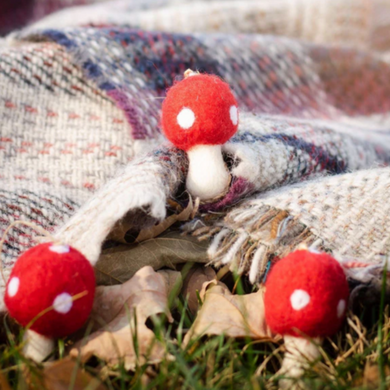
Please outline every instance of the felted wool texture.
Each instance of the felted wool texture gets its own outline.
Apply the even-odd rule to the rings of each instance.
[[[180,184],[184,179],[187,169],[188,162],[186,158],[185,153],[175,148],[166,147],[161,148],[146,156],[136,158],[130,163],[112,180],[104,186],[70,219],[56,231],[54,236],[61,241],[69,243],[85,255],[94,266],[99,257],[102,244],[115,225],[127,214],[128,219],[134,213],[144,210],[145,214],[156,222],[164,219],[166,215],[166,207],[167,199],[175,194]],[[133,228],[140,229],[144,227],[141,222]],[[94,227],[92,235],[90,228]]]
[[[250,193],[264,191],[330,173],[338,174],[377,166],[388,162],[389,94],[389,66],[376,54],[343,47],[305,44],[296,40],[259,35],[189,34],[169,34],[129,29],[127,25],[116,28],[61,28],[57,21],[52,31],[34,31],[27,39],[44,41],[32,44],[10,39],[2,42],[0,59],[4,72],[0,74],[4,106],[0,105],[3,118],[1,131],[12,143],[2,140],[0,152],[7,151],[5,177],[2,186],[1,227],[17,219],[35,220],[51,231],[88,200],[88,212],[79,215],[94,217],[108,207],[116,209],[116,216],[126,214],[125,206],[144,203],[133,200],[123,204],[123,209],[110,203],[109,199],[121,199],[117,193],[100,205],[89,200],[95,190],[110,179],[119,168],[136,154],[161,143],[159,124],[161,102],[167,88],[180,79],[187,68],[220,75],[232,88],[241,109],[240,128],[235,138],[223,147],[224,154],[231,158],[233,178],[230,191],[219,203],[203,206],[203,211],[220,210],[233,205]],[[79,242],[88,243],[88,237],[93,237],[92,226],[99,231],[99,239],[86,246],[95,261],[108,228],[100,225],[108,220],[111,226],[116,218],[99,219],[99,226],[94,225],[94,218],[81,222],[75,214],[75,226],[67,226],[67,236],[77,239],[77,233],[84,238]],[[25,149],[28,144],[12,149],[32,134],[38,134],[43,143],[61,139],[61,144],[76,143],[77,154],[67,156],[69,147],[54,157],[45,150],[31,148],[31,154],[15,151]],[[27,248],[34,245],[32,230],[19,228],[11,234],[4,249],[8,273],[23,246]],[[354,15],[364,15],[352,19],[359,28],[350,37],[361,47],[367,47],[374,41],[359,34],[372,12],[365,10]],[[174,152],[163,157],[172,162],[171,169],[182,179],[185,174],[185,158],[176,160]],[[340,29],[329,29],[330,34],[322,35],[304,17],[308,31],[317,31],[318,42],[324,39],[344,39]],[[175,197],[178,184],[164,178],[156,186],[159,192]],[[46,176],[33,175],[31,169],[41,162],[55,187],[46,181]],[[146,193],[159,210],[159,197],[151,195],[152,186],[139,187],[137,194]],[[352,15],[351,2],[338,2],[338,14]],[[248,26],[245,14],[236,10],[237,29]],[[47,40],[59,42],[63,48],[53,56],[41,47],[59,48]],[[139,178],[143,171],[133,164],[126,175]],[[263,257],[259,251],[252,268],[255,280],[257,266]],[[65,157],[74,164],[63,174],[62,168]],[[109,15],[112,4],[102,5],[101,14]],[[157,161],[149,172],[160,172],[162,161]],[[378,6],[376,15],[386,16],[386,6]],[[378,31],[379,25],[373,17],[370,32]],[[384,46],[388,35],[386,31],[372,36],[381,37]],[[46,98],[48,110],[34,105]],[[204,1],[204,15],[215,5]],[[348,26],[330,14],[336,26]],[[101,148],[95,148],[87,142],[92,137]],[[233,249],[225,260],[229,263],[236,253]],[[71,20],[77,23],[77,12],[72,12]],[[27,48],[38,48],[27,55],[23,50]],[[326,5],[324,1],[321,9],[336,9]],[[218,14],[223,15],[227,7],[221,7]],[[74,142],[81,133],[83,142]],[[7,54],[12,43],[11,59]],[[111,143],[114,131],[117,142]],[[213,29],[226,28],[225,23]],[[298,12],[300,18],[307,12]],[[15,131],[20,142],[13,137]],[[242,248],[235,241],[235,248]],[[90,15],[97,14],[88,9]]]
[[[266,289],[264,298],[266,323],[277,334],[298,336],[323,337],[331,336],[338,331],[344,319],[349,293],[349,287],[343,270],[339,263],[328,254],[322,253],[314,253],[304,250],[299,250],[292,253],[272,266],[265,285]],[[302,290],[309,295],[310,299],[306,305],[299,309],[294,309],[291,299],[293,293],[298,290]]]
[[[227,195],[222,200],[204,205],[204,210],[220,210],[229,205],[236,203],[251,192],[260,191],[328,173],[342,173],[346,167],[354,169],[386,161],[388,152],[383,147],[377,150],[376,143],[356,139],[326,127],[322,122],[312,122],[312,126],[305,125],[301,128],[299,120],[296,126],[292,126],[294,119],[277,122],[273,120],[248,114],[247,119],[242,114],[238,133],[223,147],[237,163],[232,172],[234,179]],[[175,198],[177,188],[184,179],[187,171],[188,161],[184,153],[175,148],[162,148],[145,157],[139,157],[132,162],[113,180],[109,182],[63,226],[56,233],[57,238],[70,244],[80,251],[94,264],[98,259],[102,243],[114,225],[128,212],[134,212],[141,207],[150,206],[149,214],[158,220],[165,218],[165,204],[167,197]],[[276,125],[280,125],[281,133],[274,131]],[[90,227],[93,220],[94,234],[90,234]],[[320,143],[321,147],[316,147],[316,142]]]
[[[48,43],[42,44],[26,44],[19,47],[7,46],[0,49],[1,83],[3,90],[2,103],[1,154],[1,181],[7,184],[7,189],[18,188],[28,186],[27,182],[36,182],[38,187],[47,188],[49,192],[54,186],[58,192],[65,191],[74,202],[82,203],[124,164],[134,155],[134,145],[130,135],[131,129],[124,119],[123,112],[93,84],[84,79],[81,71],[72,61],[62,47]]]
[[[199,145],[191,148],[187,153],[189,164],[188,173],[186,179],[186,189],[193,198],[199,198],[202,203],[210,203],[212,199],[220,198],[224,196],[228,191],[231,180],[231,176],[223,158],[221,147],[221,145]]]
[[[337,260],[354,268],[354,279],[367,281],[371,272],[379,266],[383,266],[386,255],[390,250],[389,214],[388,189],[390,185],[390,168],[378,168],[340,175],[320,178],[303,183],[286,186],[254,196],[230,211],[222,220],[218,221],[211,227],[214,237],[208,252],[212,263],[218,266],[229,264],[231,268],[241,273],[247,273],[253,283],[264,280],[271,260],[275,256],[280,258],[295,250],[302,243],[320,250],[330,251]]]
[[[49,249],[53,244],[49,243],[35,246],[24,253],[15,264],[11,273],[4,300],[10,315],[23,326],[31,324],[30,328],[38,333],[48,337],[63,337],[75,332],[85,323],[92,309],[95,290],[95,277],[93,268],[84,256],[73,248],[69,248],[69,253],[56,253]],[[44,311],[52,306],[55,300],[60,294],[67,293],[73,297],[84,292],[88,293],[74,300],[70,309],[67,313],[57,312],[54,308],[41,315]],[[10,288],[13,278],[19,278],[19,286],[14,295]]]
[[[182,62],[180,68],[213,69],[232,85],[239,105],[245,107],[241,113],[239,131],[222,149],[234,161],[232,185],[226,197],[215,204],[204,205],[202,210],[220,210],[256,191],[262,191],[329,173],[337,174],[387,163],[389,158],[389,142],[377,128],[388,115],[388,100],[383,98],[384,78],[390,69],[377,58],[369,53],[364,54],[365,62],[361,63],[362,55],[350,57],[346,52],[324,47],[325,55],[309,46],[289,40],[257,36],[174,36],[122,29],[82,29],[69,29],[60,34],[52,31],[40,34],[60,41],[75,57],[91,78],[111,96],[115,97],[119,90],[124,110],[134,112],[132,126],[134,137],[159,136],[159,129],[150,122],[151,115],[158,119],[161,100],[148,97],[162,95],[164,90],[159,83],[162,70],[167,84],[177,77],[177,61],[167,62],[158,72],[139,65],[151,62],[161,63],[161,58],[168,58],[175,50]],[[176,195],[172,190],[180,184],[162,180],[149,186],[138,163],[129,166],[123,182],[130,176],[143,183],[135,193],[144,194],[144,199],[127,197],[114,188],[116,181],[107,184],[103,198],[109,200],[127,198],[125,202],[112,204],[94,199],[68,224],[58,232],[60,238],[65,230],[64,240],[79,249],[93,262],[97,261],[101,246],[111,227],[126,213],[135,211],[131,207],[150,202],[153,210],[161,210],[156,214],[162,217],[164,197],[160,198],[154,193],[162,193],[172,197]],[[344,63],[348,57],[357,63],[353,77],[370,79],[370,100],[366,105],[356,106],[353,98],[362,94],[357,83],[348,84],[343,81],[351,76]],[[340,91],[335,88],[323,91],[328,82],[327,73],[322,70],[333,65],[340,70],[337,74],[340,87],[348,88],[351,98],[350,105],[334,99]],[[98,233],[90,240],[89,221],[96,221],[98,215]],[[159,53],[148,49],[151,40],[159,44]],[[162,161],[153,162],[152,172],[157,172]],[[248,83],[248,68],[257,74]],[[365,118],[364,125],[356,125],[355,117]],[[252,107],[263,114],[244,113]],[[125,108],[126,96],[131,98],[129,106]],[[123,60],[123,67],[117,67],[119,57]],[[183,172],[184,166],[177,165],[176,169]],[[117,211],[111,215],[107,214],[113,207]],[[220,51],[210,50],[218,44]],[[332,100],[343,106],[332,106]],[[186,164],[181,158],[175,163]],[[149,165],[148,158],[141,163]],[[76,53],[87,53],[88,57]],[[381,112],[379,117],[372,113]],[[188,39],[184,47],[183,39]]]
[[[224,36],[202,35],[192,36],[166,35],[122,29],[69,29],[66,33],[50,31],[41,34],[48,38],[58,40],[74,55],[86,72],[109,96],[113,97],[124,111],[131,114],[132,136],[144,140],[159,136],[158,120],[161,101],[157,97],[166,91],[161,82],[162,73],[165,86],[170,86],[177,76],[178,62],[165,60],[158,71],[143,64],[160,63],[175,51],[180,59],[179,66],[183,70],[189,67],[220,74],[232,86],[242,111],[251,110],[262,112],[261,117],[253,118],[247,114],[247,125],[262,135],[260,126],[267,112],[274,115],[268,119],[266,134],[271,133],[274,126],[289,133],[306,131],[308,139],[317,139],[318,147],[313,149],[312,155],[319,158],[320,170],[327,168],[340,172],[367,166],[374,161],[368,156],[387,152],[375,146],[363,146],[364,152],[345,153],[344,158],[348,160],[348,166],[333,157],[340,149],[355,150],[354,139],[362,133],[364,141],[371,140],[380,145],[378,128],[385,127],[389,103],[386,79],[390,68],[370,53],[359,54],[346,50],[327,48],[321,49],[289,40],[258,36]],[[286,145],[281,151],[287,159],[290,152],[288,143],[294,143],[294,135],[276,134],[264,139],[269,144],[262,149],[273,150],[282,143]],[[327,133],[329,129],[347,133],[352,137],[337,136],[331,141]],[[314,122],[315,127],[323,127],[323,140],[310,132]],[[263,139],[254,139],[247,135],[258,150]],[[336,77],[328,78],[328,68],[337,69]],[[151,40],[158,45],[159,51],[149,50]],[[363,80],[364,90],[360,87],[361,83],[350,83],[351,78]],[[255,157],[255,153],[249,146],[244,154]],[[366,93],[370,96],[370,100],[354,99]],[[349,71],[350,60],[355,63],[354,72]],[[339,99],[338,96],[346,96],[346,90],[350,99]],[[262,181],[262,174],[257,174],[257,183]],[[117,58],[122,58],[123,66],[119,67]],[[306,143],[306,153],[312,149]],[[311,168],[308,173],[307,177],[313,174]],[[271,158],[277,152],[272,150]],[[280,169],[284,170],[286,166],[280,165]],[[217,46],[219,51],[211,50]],[[309,118],[305,124],[303,118]],[[365,103],[357,105],[356,101]]]
[[[67,9],[53,14],[36,23],[31,29],[42,28],[59,28],[91,24],[100,25],[124,25],[151,31],[158,31],[188,33],[197,32],[252,33],[288,36],[320,44],[334,44],[340,46],[348,46],[368,50],[384,51],[389,50],[390,42],[388,34],[390,22],[390,3],[386,0],[374,0],[368,2],[364,0],[318,0],[314,2],[310,0],[282,0],[270,2],[266,0],[194,1],[182,1],[155,0],[131,2],[122,0],[109,2],[109,6],[102,4]]]
[[[32,22],[36,21],[49,14],[60,9],[71,6],[91,4],[100,0],[42,0],[38,1],[30,0],[2,0],[0,7],[0,35],[4,35],[16,29],[18,29]]]
[[[38,31],[34,34],[27,35],[25,39],[42,40],[52,40],[64,46],[87,76],[122,109],[130,125],[133,138],[139,140],[159,139],[161,132],[159,127],[161,103],[166,91],[182,74],[186,68],[196,69],[202,72],[217,74],[227,82],[234,92],[241,111],[245,111],[302,118],[331,120],[337,123],[345,122],[357,127],[366,122],[376,128],[384,126],[390,107],[389,99],[390,89],[387,82],[390,73],[389,66],[373,53],[359,53],[349,49],[340,49],[332,47],[319,47],[289,39],[256,35],[194,34],[190,35],[157,33],[117,27],[113,28],[92,28]],[[371,97],[363,100],[362,95]],[[355,65],[350,68],[351,60]]]
[[[8,225],[17,220],[24,220],[39,225],[53,233],[55,228],[66,220],[104,183],[122,166],[143,149],[131,136],[131,129],[122,111],[91,81],[87,79],[62,47],[52,43],[26,43],[15,45],[11,39],[0,46],[0,187],[0,237]],[[8,232],[1,257],[5,274],[9,272],[20,253],[36,244],[35,238],[41,234],[28,227],[19,226]],[[1,280],[0,287],[2,297],[5,286]],[[0,299],[0,310],[4,309],[3,299]]]
[[[220,209],[237,201],[256,189],[265,190],[273,186],[280,186],[302,179],[302,173],[308,178],[330,173],[339,173],[340,167],[353,166],[357,169],[365,164],[371,165],[376,161],[386,158],[386,154],[377,155],[375,143],[355,139],[337,131],[324,128],[322,122],[301,128],[298,122],[296,127],[289,127],[291,137],[278,135],[271,126],[272,119],[259,118],[258,126],[254,126],[255,118],[252,114],[249,120],[241,120],[241,126],[248,125],[239,131],[224,148],[228,150],[233,146],[236,154],[231,155],[239,162],[232,170],[235,177],[229,192],[223,200],[204,206],[206,210]],[[188,162],[185,155],[174,148],[157,150],[149,156],[136,159],[114,180],[110,181],[62,227],[56,232],[56,237],[64,242],[68,242],[82,252],[94,264],[98,259],[102,244],[112,228],[125,214],[134,212],[140,208],[150,205],[150,213],[157,221],[165,217],[165,202],[168,197],[175,198],[178,186],[185,178]],[[238,223],[230,228],[229,222],[223,223],[222,235],[226,233],[226,240],[220,241],[218,235],[209,250],[210,257],[217,265],[230,263],[233,269],[243,260],[251,238],[258,243],[256,247],[257,255],[252,263],[250,256],[241,264],[244,270],[252,269],[252,281],[255,282],[264,271],[266,265],[275,241],[268,233],[263,237],[246,230],[245,213],[241,214],[243,209],[236,205]],[[339,141],[341,154],[335,154],[332,160],[324,150],[329,146],[330,152]],[[307,136],[322,143],[322,147],[318,149],[300,138]],[[257,136],[259,130],[272,133],[268,136]],[[281,123],[281,126],[291,126],[293,119]],[[382,239],[380,235],[369,237],[378,242]],[[335,188],[346,191],[343,185],[335,184]],[[253,218],[256,223],[257,210],[253,210]],[[93,224],[95,233],[90,235],[90,228]],[[361,160],[357,157],[358,153],[367,159]],[[341,155],[347,156],[346,160],[342,159]],[[325,191],[323,197],[330,196]],[[268,240],[269,244],[261,245]],[[316,182],[316,188],[321,189]],[[296,246],[301,241],[296,240]],[[384,191],[381,196],[386,196]]]
[[[197,145],[218,145],[223,144],[233,136],[237,130],[237,126],[238,122],[233,123],[230,115],[230,110],[233,106],[237,108],[237,103],[228,85],[216,76],[203,74],[201,75],[192,75],[177,83],[169,89],[162,105],[162,125],[165,136],[177,147],[185,151]],[[179,122],[179,116],[183,109],[190,110],[194,116],[193,123],[188,127],[183,128]]]

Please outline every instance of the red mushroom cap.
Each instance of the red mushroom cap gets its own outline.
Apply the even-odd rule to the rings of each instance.
[[[236,133],[238,125],[238,112],[237,103],[228,85],[215,75],[198,74],[194,74],[177,83],[167,91],[167,95],[162,106],[162,124],[163,130],[167,138],[176,146],[181,149],[186,151],[197,145],[222,145]]]
[[[31,329],[47,337],[63,337],[76,331],[85,323],[92,309],[95,289],[95,276],[92,266],[80,252],[66,245],[58,245],[50,243],[46,243],[35,246],[24,253],[17,261],[12,271],[6,287],[6,291],[4,300],[11,316],[23,326],[27,326],[32,321]],[[88,293],[79,298],[71,299],[76,295],[84,292]]]
[[[343,321],[349,294],[348,284],[343,269],[335,259],[326,253],[316,253],[304,250],[298,250],[279,261],[273,266],[266,280],[266,289],[264,298],[266,322],[273,332],[283,335],[319,337],[330,336],[337,332]]]

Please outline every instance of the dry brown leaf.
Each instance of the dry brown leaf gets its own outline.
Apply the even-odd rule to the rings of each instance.
[[[4,375],[0,372],[0,390],[11,390],[11,388],[7,380]]]
[[[272,334],[265,321],[264,306],[264,288],[255,293],[244,295],[233,295],[223,283],[214,281],[204,283],[200,296],[203,302],[202,306],[198,313],[197,317],[185,338],[184,342],[187,344],[190,338],[204,335],[217,335],[224,334],[231,337],[235,337],[239,338],[248,336],[254,339],[272,339]]]
[[[164,233],[158,237],[135,244],[120,245],[103,251],[95,267],[97,283],[99,285],[108,285],[122,283],[128,280],[140,269],[145,266],[151,266],[156,270],[165,267],[174,269],[177,264],[189,262],[203,263],[208,262],[207,251],[208,241],[198,242],[197,238],[189,236],[182,236],[180,231],[172,230]]]
[[[160,223],[149,228],[141,230],[135,241],[137,243],[153,238],[158,236],[165,231],[175,223],[180,221],[181,222],[189,220],[194,211],[194,205],[190,196],[188,206],[178,214],[171,215],[164,220]]]
[[[197,312],[199,305],[197,291],[200,292],[204,283],[210,281],[214,280],[216,277],[216,273],[213,268],[195,265],[189,271],[183,282],[183,287],[181,292],[184,297],[188,298],[188,307],[191,313],[194,314]]]
[[[183,282],[180,272],[175,271],[171,270],[163,269],[156,272],[165,279],[165,281],[168,293],[168,296],[172,292],[178,294],[182,288]]]
[[[181,222],[186,221],[193,218],[199,206],[198,202],[193,203],[192,199],[190,196],[188,206],[184,209],[177,203],[172,200],[169,200],[170,206],[179,212],[171,215],[161,222],[156,224],[156,220],[144,213],[131,211],[123,218],[117,222],[112,230],[108,235],[107,239],[125,244],[128,243],[127,238],[128,235],[133,236],[138,232],[135,242],[139,243],[140,242],[156,237],[160,235],[175,223],[180,221]]]
[[[378,389],[380,386],[380,375],[379,366],[375,364],[367,363],[364,370],[363,384],[365,388],[370,389]],[[386,366],[385,369],[385,373],[386,377],[390,375],[390,370],[388,366]]]
[[[168,298],[169,292],[168,281],[176,278],[173,274],[169,276],[160,274],[154,271],[152,267],[148,266],[138,271],[130,280],[119,286],[98,287],[92,316],[99,324],[108,324],[101,330],[97,331],[79,343],[71,351],[72,356],[79,355],[84,362],[94,355],[105,361],[111,366],[116,365],[123,360],[126,369],[134,369],[135,364],[158,363],[162,358],[172,358],[166,355],[165,348],[155,337],[154,333],[145,324],[146,320],[153,315],[165,313],[170,321],[173,321],[168,308]]]
[[[145,229],[151,227],[157,223],[157,220],[150,215],[148,211],[148,207],[145,209],[135,209],[131,210],[120,220],[116,222],[116,223],[108,235],[106,239],[125,244],[127,244],[130,237],[134,237],[134,238],[138,235],[140,230]]]
[[[83,369],[80,366],[77,361],[68,356],[67,358],[53,362],[45,363],[42,370],[25,371],[26,376],[25,380],[29,390],[35,389],[60,390],[67,390],[71,388],[74,390],[83,390],[87,388],[93,390],[103,390],[107,388],[100,382],[100,380],[92,376]]]

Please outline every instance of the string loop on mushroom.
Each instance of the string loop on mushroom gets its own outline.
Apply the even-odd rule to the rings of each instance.
[[[231,173],[223,158],[222,147],[238,131],[239,114],[237,101],[229,85],[216,75],[199,73],[189,69],[184,72],[184,79],[176,83],[168,90],[162,106],[162,128],[165,135],[176,147],[185,151],[189,161],[189,165],[186,180],[186,190],[195,198],[200,197],[201,203],[212,203],[225,196],[229,190],[231,182]]]

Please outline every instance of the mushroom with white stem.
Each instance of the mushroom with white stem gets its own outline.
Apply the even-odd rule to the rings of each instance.
[[[169,89],[162,107],[162,127],[167,138],[177,147],[187,152],[189,160],[189,169],[186,182],[187,189],[195,198],[199,197],[201,201],[209,201],[222,196],[226,193],[229,187],[231,176],[223,159],[221,146],[236,133],[238,126],[238,106],[230,87],[217,76],[197,73],[187,70],[185,74],[185,79],[177,83]]]
[[[319,347],[323,338],[335,334],[343,323],[349,295],[349,289],[345,274],[340,264],[330,254],[302,250],[298,250],[281,259],[272,267],[265,284],[266,288],[264,299],[266,322],[273,332],[284,336],[286,352],[280,372],[284,377],[280,383],[281,388],[291,385],[291,380],[300,377],[308,365],[320,356]]]
[[[25,354],[37,361],[44,360],[52,350],[54,338],[63,337],[73,333],[85,323],[92,309],[95,290],[95,277],[93,268],[87,259],[79,252],[70,246],[62,244],[44,243],[31,248],[20,256],[13,268],[6,286],[4,301],[10,314],[18,323],[27,328]]]

